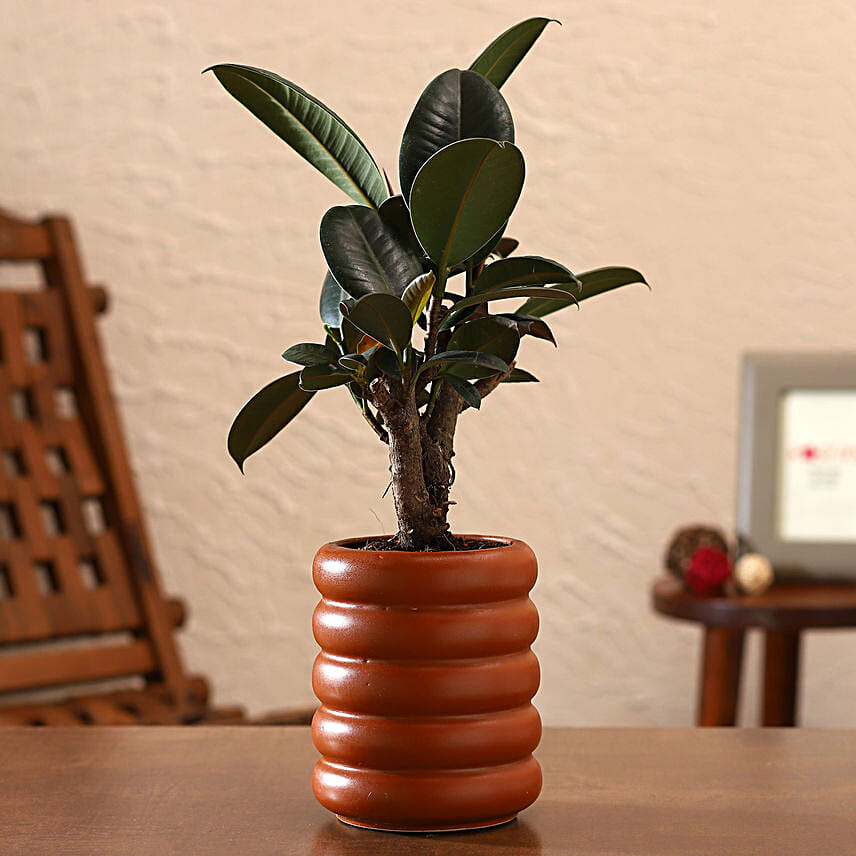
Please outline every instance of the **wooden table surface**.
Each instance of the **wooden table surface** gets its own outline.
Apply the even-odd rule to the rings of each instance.
[[[539,754],[546,782],[540,800],[511,824],[488,831],[427,836],[369,832],[344,826],[313,802],[308,776],[316,756],[306,727],[94,728],[0,729],[0,852],[5,856],[120,854],[127,856],[290,856],[373,856],[439,854],[446,856],[524,856],[530,854],[701,856],[775,856],[856,853],[856,731],[793,730],[547,729]]]

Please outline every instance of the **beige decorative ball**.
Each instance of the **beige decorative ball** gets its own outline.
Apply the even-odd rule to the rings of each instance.
[[[773,584],[774,574],[770,561],[764,556],[758,553],[747,553],[737,560],[733,569],[733,578],[738,588],[742,593],[750,595],[760,595]]]

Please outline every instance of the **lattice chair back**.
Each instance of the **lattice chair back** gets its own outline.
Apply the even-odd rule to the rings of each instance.
[[[184,673],[171,631],[183,615],[180,603],[165,600],[153,561],[94,322],[95,312],[106,308],[106,292],[85,284],[69,221],[52,216],[35,223],[19,221],[0,211],[0,262],[37,262],[45,282],[36,288],[0,285],[0,612],[0,701],[22,692],[136,675],[157,688],[170,707],[189,715],[205,706],[204,690]]]

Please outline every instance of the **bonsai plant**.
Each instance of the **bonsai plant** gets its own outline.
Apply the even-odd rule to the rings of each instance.
[[[636,269],[611,266],[576,274],[561,263],[535,255],[513,255],[519,242],[504,233],[524,184],[524,161],[501,87],[551,20],[531,17],[498,36],[466,70],[454,68],[439,74],[422,92],[405,127],[399,157],[398,194],[352,127],[308,92],[273,73],[244,65],[222,64],[210,68],[229,93],[351,198],[352,204],[330,208],[320,222],[320,244],[328,268],[320,291],[321,341],[291,345],[281,356],[300,368],[271,382],[245,404],[231,426],[227,448],[239,467],[301,412],[317,392],[341,386],[388,452],[398,530],[394,536],[326,545],[315,558],[315,579],[324,597],[315,617],[315,635],[324,650],[315,665],[315,689],[324,704],[316,718],[315,739],[325,757],[314,785],[321,801],[354,823],[389,828],[442,828],[485,825],[507,819],[536,796],[541,781],[531,754],[541,732],[530,700],[538,684],[537,662],[529,650],[538,622],[527,593],[535,580],[535,559],[524,543],[506,539],[453,536],[448,523],[455,433],[461,412],[479,409],[484,398],[506,384],[537,381],[516,363],[522,338],[531,337],[557,344],[544,317],[606,291],[645,280]],[[502,766],[499,801],[473,796],[473,782],[446,807],[431,788],[412,790],[414,780],[378,780],[382,770],[401,769],[402,752],[413,769],[439,769]],[[452,726],[443,717],[481,714],[457,729],[482,728],[481,738],[457,738],[463,754],[434,763],[443,753],[439,733]],[[481,687],[457,660],[502,659],[493,677],[503,689]],[[462,629],[437,615],[438,607],[455,604],[493,617]],[[432,678],[422,663],[452,662],[437,697],[427,698]],[[369,675],[372,694],[355,688],[384,657],[410,664]],[[370,794],[386,793],[387,814],[374,812]],[[495,731],[495,751],[484,756],[484,729]],[[376,606],[374,617],[354,609],[340,614],[349,603]],[[405,608],[410,624],[393,621],[397,607]],[[376,777],[341,772],[350,763]],[[398,746],[396,760],[379,743]],[[372,634],[358,629],[374,619]],[[354,716],[332,723],[343,710]],[[454,614],[466,622],[467,610]]]

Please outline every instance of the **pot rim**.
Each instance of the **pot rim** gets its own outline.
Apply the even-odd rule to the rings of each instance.
[[[327,552],[337,552],[354,553],[389,556],[418,556],[444,558],[466,556],[480,554],[490,555],[510,547],[525,545],[523,541],[508,536],[486,535],[470,533],[451,533],[453,537],[484,541],[494,542],[495,546],[477,549],[455,550],[421,551],[391,550],[369,550],[351,545],[376,539],[391,538],[395,535],[372,535],[351,537],[328,542],[321,549]]]

